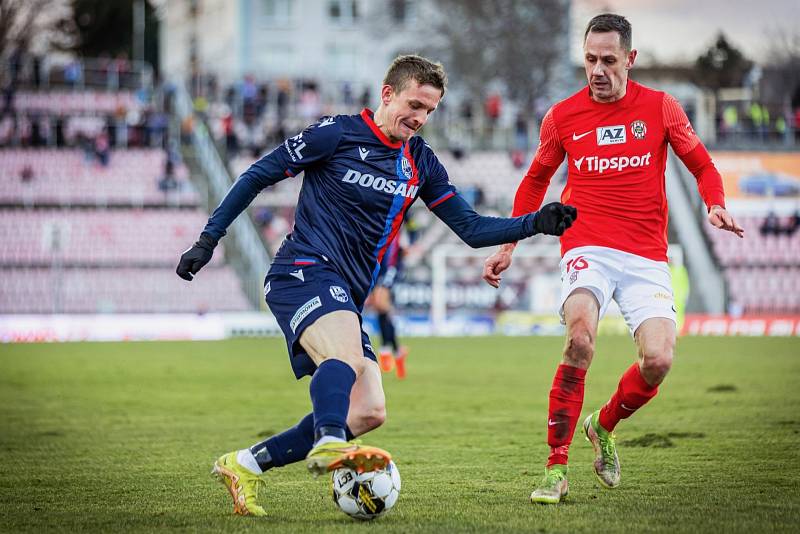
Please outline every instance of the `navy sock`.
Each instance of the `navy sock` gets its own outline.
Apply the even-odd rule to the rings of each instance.
[[[351,391],[356,379],[356,373],[349,365],[341,360],[329,359],[322,362],[317,369],[312,378],[310,386],[310,393],[314,416],[314,433],[316,438],[322,435],[337,435],[343,439],[346,438],[346,421],[349,408]]]
[[[397,352],[398,348],[393,321],[388,313],[379,313],[378,318],[381,335],[383,341],[383,345],[391,345],[394,351]]]
[[[260,468],[265,471],[273,467],[279,467],[300,461],[304,459],[313,446],[314,440],[314,434],[313,413],[309,413],[293,427],[264,441],[252,446],[250,450],[254,456]],[[351,440],[355,437],[347,426],[345,432],[347,441]]]

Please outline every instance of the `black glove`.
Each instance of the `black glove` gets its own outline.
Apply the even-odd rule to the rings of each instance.
[[[568,229],[577,218],[577,209],[573,206],[561,204],[560,202],[552,202],[540,208],[536,215],[534,223],[534,230],[538,233],[560,236]]]
[[[186,280],[191,281],[196,273],[211,260],[213,253],[218,241],[206,233],[202,233],[196,243],[182,254],[176,270],[177,275]]]

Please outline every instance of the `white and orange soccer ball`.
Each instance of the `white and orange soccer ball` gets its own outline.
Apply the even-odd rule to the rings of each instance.
[[[399,472],[393,461],[384,469],[359,474],[350,468],[342,468],[335,470],[332,474],[332,497],[338,508],[351,517],[361,520],[371,520],[383,515],[391,509],[396,503],[400,493],[401,483]]]

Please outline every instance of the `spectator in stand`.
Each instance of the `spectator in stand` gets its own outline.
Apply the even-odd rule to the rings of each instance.
[[[488,96],[485,102],[485,113],[491,129],[493,129],[499,119],[502,108],[502,100],[500,94],[495,91]]]
[[[107,72],[108,77],[107,82],[109,88],[114,89],[121,87],[125,87],[125,84],[130,73],[130,63],[126,52],[120,52],[113,60],[108,63]]]
[[[362,108],[365,108],[369,106],[371,101],[371,96],[369,87],[365,87],[359,99],[359,103]],[[800,118],[800,110],[798,110],[798,118]]]
[[[27,184],[31,183],[33,181],[34,175],[33,169],[30,165],[26,165],[21,168],[20,174],[20,179],[22,183]]]
[[[738,111],[735,105],[729,105],[724,108],[722,115],[722,129],[725,134],[725,137],[732,136],[738,131],[739,125]]]
[[[349,110],[354,106],[355,102],[354,95],[353,96],[352,86],[350,82],[345,81],[342,86],[342,101],[345,107]]]
[[[67,84],[74,88],[74,87],[82,85],[83,79],[83,72],[81,63],[78,59],[74,59],[64,67],[64,78]]]
[[[104,167],[108,166],[110,158],[110,150],[109,137],[107,132],[104,129],[97,137],[94,142],[94,150],[99,163]]]
[[[306,82],[300,97],[299,109],[300,115],[304,122],[308,123],[317,120],[321,114],[321,104],[316,82]]]
[[[781,233],[780,221],[774,211],[770,211],[765,218],[761,225],[759,230],[762,236],[773,235],[777,235]]]
[[[233,115],[230,109],[226,109],[222,118],[221,124],[222,128],[222,132],[225,139],[226,153],[226,158],[229,160],[234,157],[235,157],[238,151],[238,140],[234,128],[234,122]]]
[[[165,165],[164,176],[159,181],[158,186],[159,190],[163,192],[167,195],[170,191],[176,190],[178,187],[178,183],[175,174],[175,163],[174,158],[170,156],[168,151]]]
[[[262,230],[269,226],[274,218],[274,214],[272,212],[269,207],[263,206],[258,208],[255,212],[255,221]]]
[[[794,213],[790,219],[785,231],[788,236],[793,236],[796,231],[800,228],[800,209],[797,209]]]
[[[42,119],[38,116],[32,116],[30,120],[31,120],[31,136],[30,143],[32,147],[42,147],[46,145],[46,141],[42,133],[42,125],[41,123]]]
[[[269,87],[267,83],[261,83],[258,88],[258,92],[256,98],[256,112],[257,116],[262,116],[266,112],[268,103],[269,95]]]
[[[255,102],[258,91],[253,75],[246,75],[240,87],[240,94],[244,107],[247,108],[251,106],[255,106]]]
[[[794,124],[794,130],[795,140],[800,143],[800,105],[794,111],[794,118],[793,116]]]
[[[512,163],[516,169],[520,169],[526,164],[525,155],[529,145],[528,138],[528,125],[523,113],[518,113],[516,117],[514,129],[514,145],[511,154]]]
[[[11,144],[15,129],[15,125],[13,117],[11,114],[6,115],[0,113],[0,148]]]

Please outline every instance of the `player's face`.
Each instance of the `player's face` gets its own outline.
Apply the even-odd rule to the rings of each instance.
[[[628,74],[628,70],[632,67],[637,54],[636,50],[626,51],[620,42],[620,36],[616,31],[598,33],[590,32],[587,36],[584,45],[584,65],[593,100],[600,102],[611,102],[621,99],[625,94]]]
[[[387,85],[383,86],[381,94],[383,107],[385,107],[384,124],[379,125],[389,138],[394,141],[408,141],[427,121],[429,116],[436,108],[442,96],[441,90],[431,85],[426,84],[420,85],[417,81],[412,79],[401,92],[395,92],[391,86]]]

